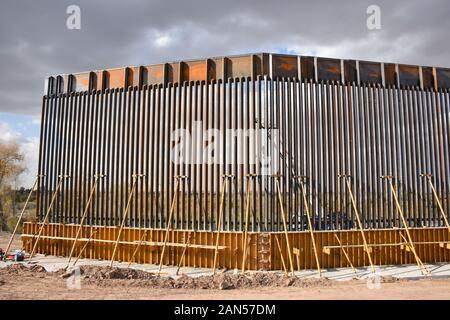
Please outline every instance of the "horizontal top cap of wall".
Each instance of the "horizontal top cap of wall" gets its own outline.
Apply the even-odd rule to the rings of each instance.
[[[360,85],[373,85],[390,86],[404,88],[417,88],[434,90],[450,88],[450,69],[365,61],[335,59],[318,57],[264,53],[252,54],[163,63],[144,66],[118,68],[56,76],[49,78],[46,83],[46,94],[72,93],[97,90],[116,89],[127,89],[135,86],[154,85],[181,84],[185,82],[206,82],[240,78],[254,78],[267,76],[273,78],[297,79],[303,81],[349,83],[356,83]]]

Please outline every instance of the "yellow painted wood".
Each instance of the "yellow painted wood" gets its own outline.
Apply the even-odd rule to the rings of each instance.
[[[303,201],[305,209],[307,216],[308,224],[308,228],[310,233],[314,254],[317,268],[319,275],[320,278],[321,276],[321,269],[315,239],[313,227],[311,221],[311,216],[308,203],[307,198],[306,190],[304,184],[304,177],[296,177],[298,178],[302,193],[303,197]]]
[[[351,263],[354,267],[364,266],[369,261],[360,259],[366,255],[359,230],[340,230],[342,231],[314,231],[317,243],[319,262],[325,268],[334,268],[342,266],[351,266],[341,249],[345,249]],[[167,261],[177,266],[185,246],[184,235],[192,232],[191,242],[183,260],[182,266],[192,266],[212,268],[214,257],[216,231],[172,230],[169,238],[180,242],[167,242],[165,246],[173,248],[178,253]],[[116,257],[117,260],[132,256],[139,242],[143,254],[136,253],[134,261],[138,263],[148,263],[159,264],[161,250],[157,250],[164,245],[164,229],[143,229],[124,227],[123,237],[119,240],[121,255]],[[401,250],[401,245],[409,245],[409,241],[404,241],[398,233],[405,229],[373,229],[364,231],[372,249],[372,256],[378,265],[414,262],[413,254]],[[255,270],[262,268],[269,270],[283,269],[274,235],[282,236],[284,232],[270,233],[248,232],[248,252],[246,270]],[[422,262],[437,262],[450,261],[450,240],[446,227],[440,228],[409,228],[415,246],[425,253]],[[78,242],[83,244],[90,243],[83,252],[83,257],[110,260],[112,251],[118,235],[117,227],[99,226],[96,234],[88,241],[95,226],[83,226]],[[68,256],[75,237],[78,226],[48,223],[44,228],[35,253],[49,253],[50,246],[54,245],[54,254]],[[223,231],[219,245],[218,261],[222,267],[233,269],[242,265],[243,233]],[[316,269],[310,234],[307,230],[300,232],[287,232],[292,245],[300,250],[300,269]],[[34,243],[30,241],[41,227],[40,223],[25,222],[22,238],[23,248],[29,252]],[[288,254],[286,242],[278,238],[285,262]],[[263,241],[268,244],[264,246],[267,254],[260,253]],[[140,244],[140,239],[146,230],[148,235]],[[74,256],[79,256],[81,246],[74,251]],[[341,246],[334,236],[334,232],[339,236]],[[321,252],[325,249],[330,249],[330,255]],[[435,255],[433,251],[440,253]]]
[[[43,221],[38,233],[37,238],[34,245],[30,255],[30,260],[32,259],[38,245],[40,237],[44,229],[53,206],[55,200],[63,181],[66,178],[68,178],[68,176],[64,176],[60,175],[59,177],[58,175],[58,181],[59,179],[57,186],[53,195],[50,203]]]

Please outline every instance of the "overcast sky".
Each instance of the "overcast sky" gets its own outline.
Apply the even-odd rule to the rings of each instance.
[[[176,1],[61,1],[29,1],[15,0],[2,3],[0,11],[0,139],[6,141],[19,141],[26,156],[30,168],[19,184],[30,185],[36,172],[37,145],[38,141],[40,104],[45,78],[50,75],[132,65],[148,64],[178,60],[264,51],[393,62],[450,67],[450,4],[449,0],[435,1],[377,1],[373,0],[335,1],[277,1],[273,0],[235,1],[194,0]],[[66,8],[70,5],[78,5],[81,10],[81,30],[69,30],[66,26]],[[369,30],[366,25],[368,5],[378,5],[381,10],[381,30]]]

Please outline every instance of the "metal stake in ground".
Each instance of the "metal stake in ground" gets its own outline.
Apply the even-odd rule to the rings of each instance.
[[[222,224],[223,210],[224,204],[225,192],[228,180],[234,178],[234,175],[228,174],[223,174],[222,177],[222,183],[221,198],[219,211],[219,215],[217,223],[216,239],[215,243],[215,247],[213,265],[213,274],[217,273],[216,272],[217,257],[220,235]]]
[[[184,179],[190,179],[188,178],[190,177],[178,175],[180,176],[175,176],[176,182],[174,190],[174,194],[170,210],[166,228],[165,233],[164,242],[161,254],[158,272],[158,276],[159,276],[161,271],[166,245],[167,245],[168,237],[171,225],[173,212],[174,210],[175,202],[177,198],[179,190],[179,184],[180,186],[179,180]]]
[[[13,232],[11,236],[5,251],[4,258],[5,261],[11,245],[13,240],[21,221],[26,208],[33,192],[37,184],[41,177],[45,176],[43,175],[37,175],[37,176],[33,185],[29,193],[25,203],[21,212],[19,216]]]
[[[422,177],[426,177],[431,188],[436,201],[440,210],[440,212],[443,218],[447,228],[450,233],[450,226],[447,217],[445,213],[440,199],[438,195],[434,185],[431,178],[432,178],[432,174],[427,173],[421,174],[419,175]]]
[[[290,265],[290,267],[292,275],[294,275],[294,270],[292,253],[289,240],[287,226],[286,218],[284,210],[284,207],[281,194],[279,179],[279,175],[275,175],[273,176],[276,180],[276,184],[278,195],[280,206],[285,235],[288,254]]]
[[[72,256],[82,229],[84,222],[91,203],[96,190],[98,184],[97,183],[100,178],[103,178],[107,176],[102,174],[103,175],[95,175],[94,177],[94,181],[92,185],[90,195],[87,202],[85,209],[81,218],[80,224],[77,230],[75,239],[70,252],[68,261],[67,266],[68,267],[71,261]]]
[[[133,183],[129,197],[127,203],[123,217],[121,224],[115,244],[112,255],[110,265],[110,267],[112,267],[117,249],[120,239],[121,234],[128,214],[132,198],[136,188],[137,178],[146,176],[142,174],[134,174],[133,177]]]
[[[399,213],[407,235],[410,249],[414,256],[417,264],[419,268],[424,275],[429,273],[428,269],[426,268],[416,252],[413,241],[408,228],[404,214],[399,202],[397,193],[395,188],[392,182],[394,176],[386,175],[385,176],[381,176],[380,178],[388,180],[390,188],[394,198],[397,209]]]
[[[359,213],[354,195],[352,191],[350,180],[349,178],[352,176],[345,174],[341,174],[337,176],[344,179],[348,190],[353,208],[354,209],[357,222],[363,241],[364,246],[364,250],[367,254],[371,268],[374,274],[375,270],[370,252],[371,252],[371,248],[368,246],[367,241],[365,235],[363,226],[361,222]]]
[[[321,269],[318,255],[312,223],[311,222],[311,216],[307,199],[306,189],[304,183],[307,177],[303,176],[297,176],[293,178],[298,179],[302,192],[305,209],[307,216],[308,223],[309,229],[310,234],[314,252],[316,263],[319,275],[320,278],[321,276]]]
[[[242,273],[243,275],[245,271],[245,266],[247,254],[247,244],[248,230],[248,226],[250,202],[250,189],[251,181],[249,181],[257,176],[256,174],[247,174],[246,177],[247,180],[246,185],[246,207],[245,218],[244,235],[243,244],[242,242],[243,250]]]
[[[36,249],[42,233],[43,229],[47,222],[48,218],[53,206],[53,204],[55,200],[61,186],[64,179],[68,179],[71,177],[68,175],[59,175],[58,178],[59,181],[55,190],[49,206],[48,208],[40,229],[39,230],[36,241],[34,244],[32,251],[30,255],[29,260],[31,260],[34,255]]]

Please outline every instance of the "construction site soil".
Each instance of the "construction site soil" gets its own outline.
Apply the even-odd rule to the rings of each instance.
[[[78,285],[70,285],[75,271],[62,269],[49,273],[43,266],[16,263],[0,268],[0,299],[149,299],[294,299],[450,299],[450,278],[410,280],[389,277],[383,278],[378,286],[372,286],[362,279],[356,279],[345,281],[330,280],[325,278],[309,278],[289,277],[271,272],[256,272],[243,275],[223,270],[217,274],[194,277],[183,275],[176,277],[161,276],[144,271],[124,268],[84,265],[79,268]],[[1,233],[0,245],[4,246],[8,234]],[[18,246],[20,242],[16,239],[13,245]]]
[[[86,285],[94,285],[104,287],[113,287],[117,286],[126,287],[142,287],[156,289],[211,289],[220,290],[243,289],[266,287],[296,287],[300,288],[317,287],[326,287],[331,285],[332,280],[313,278],[302,279],[294,277],[284,276],[272,273],[234,274],[223,273],[221,274],[193,277],[185,275],[175,278],[164,276],[160,276],[145,271],[113,267],[85,266],[79,266],[79,273],[80,280]],[[44,267],[36,265],[30,266],[26,266],[22,264],[14,264],[0,269],[0,284],[5,284],[10,277],[32,278],[65,279],[75,276],[75,269],[68,270],[62,269],[55,272],[47,272]]]

